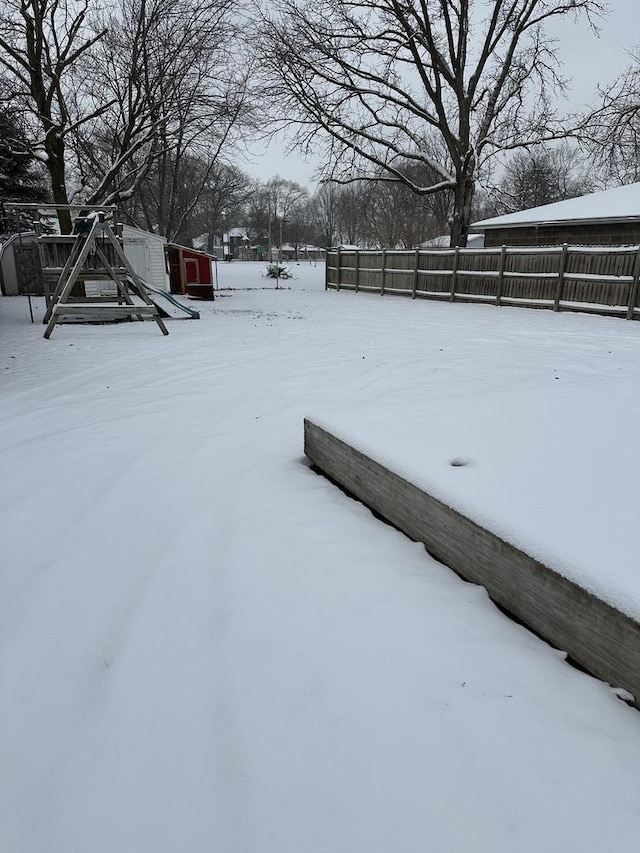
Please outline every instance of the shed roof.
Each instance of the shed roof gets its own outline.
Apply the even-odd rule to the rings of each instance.
[[[631,184],[513,213],[476,222],[471,225],[472,230],[481,231],[499,228],[520,228],[544,225],[587,223],[604,223],[635,222],[640,221],[640,182]]]
[[[166,244],[166,250],[178,250],[191,256],[196,256],[209,259],[215,261],[219,261],[218,257],[200,249],[184,246],[180,244],[170,242]]]
[[[155,240],[164,244],[168,242],[164,236],[134,226],[123,224],[123,235],[133,239]]]

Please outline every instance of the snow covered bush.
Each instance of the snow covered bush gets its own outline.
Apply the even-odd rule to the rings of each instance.
[[[277,280],[282,279],[288,279],[293,278],[293,273],[285,267],[277,263],[272,263],[267,266],[265,273],[266,277],[273,278]]]

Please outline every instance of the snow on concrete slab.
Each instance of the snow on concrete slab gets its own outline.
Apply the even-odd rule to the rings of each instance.
[[[634,848],[640,831],[640,717],[605,685],[569,667],[555,651],[501,615],[480,588],[464,583],[405,537],[380,522],[301,462],[304,414],[381,407],[409,415],[422,399],[437,417],[487,394],[506,404],[511,392],[540,401],[557,386],[594,395],[604,412],[640,380],[640,324],[603,318],[399,300],[323,291],[323,267],[297,264],[287,290],[266,289],[259,264],[220,264],[221,287],[239,288],[201,307],[201,321],[168,323],[169,338],[134,324],[62,327],[46,342],[21,297],[0,301],[0,849],[27,853],[81,851],[139,853],[317,853],[463,851],[498,853]],[[486,462],[479,450],[453,441],[446,454],[466,454],[478,463],[450,473],[476,477]],[[557,476],[549,464],[547,492]]]

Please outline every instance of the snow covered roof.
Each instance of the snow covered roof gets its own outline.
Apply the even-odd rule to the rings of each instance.
[[[450,235],[440,235],[424,241],[419,244],[421,248],[430,248],[449,247],[450,243]]]
[[[155,240],[163,243],[167,243],[167,239],[163,236],[153,232],[125,224],[123,224],[123,235],[133,239],[138,238],[148,240]]]
[[[472,223],[472,230],[488,230],[496,228],[577,223],[628,222],[640,220],[640,183],[635,183],[570,199]]]
[[[450,235],[441,235],[419,243],[421,248],[449,248],[450,244]],[[469,234],[467,241],[467,248],[482,248],[484,245],[484,234]]]

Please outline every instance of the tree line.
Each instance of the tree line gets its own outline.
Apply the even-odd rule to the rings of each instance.
[[[93,0],[0,0],[0,200],[117,205],[126,220],[179,242],[205,239],[211,249],[216,235],[240,226],[254,242],[408,246],[448,232],[452,245],[465,245],[472,219],[576,196],[595,188],[638,180],[640,168],[640,54],[632,53],[625,74],[594,94],[594,106],[587,114],[562,115],[559,104],[567,85],[561,74],[561,49],[548,32],[554,19],[570,15],[587,19],[594,28],[607,10],[596,0],[402,0],[273,0],[265,5],[217,0],[118,0],[107,8]],[[252,142],[286,126],[297,149],[320,158],[319,188],[313,193],[285,178],[253,181],[239,165]],[[61,211],[60,229],[70,231],[70,216]]]

